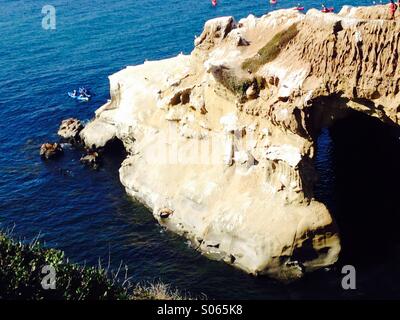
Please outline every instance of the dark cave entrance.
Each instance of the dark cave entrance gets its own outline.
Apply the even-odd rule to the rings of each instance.
[[[127,152],[122,141],[118,138],[114,138],[106,143],[106,145],[98,151],[103,155],[101,158],[102,164],[108,168],[112,171],[118,171],[122,163],[127,157]]]
[[[107,142],[103,149],[103,152],[109,156],[113,156],[117,158],[121,158],[126,157],[127,153],[123,143],[120,139],[116,138],[113,139]]]
[[[342,249],[338,264],[351,264],[357,267],[367,267],[375,263],[389,264],[396,267],[400,262],[400,157],[400,130],[386,124],[375,118],[356,111],[348,111],[347,116],[336,121],[329,127],[323,128],[319,134],[315,162],[320,178],[314,190],[316,199],[326,204],[332,213],[337,223],[340,233]]]

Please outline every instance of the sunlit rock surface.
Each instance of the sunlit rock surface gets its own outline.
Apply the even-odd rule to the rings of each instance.
[[[110,76],[111,101],[96,111],[96,118],[79,134],[88,147],[101,147],[116,137],[123,142],[128,154],[120,169],[120,178],[128,194],[147,206],[161,224],[191,240],[193,247],[212,258],[222,260],[251,274],[266,274],[283,280],[300,278],[304,273],[336,263],[340,250],[339,235],[333,219],[326,206],[313,198],[313,190],[317,177],[313,163],[316,139],[320,129],[347,115],[346,110],[353,109],[378,118],[389,124],[398,125],[400,120],[399,97],[399,68],[397,64],[400,28],[398,23],[386,20],[386,6],[358,8],[344,7],[339,14],[325,14],[313,9],[304,14],[291,9],[272,12],[259,18],[251,16],[236,22],[231,16],[207,21],[203,32],[195,41],[195,48],[191,54],[130,67]],[[242,65],[248,59],[264,59],[261,48],[280,40],[291,31],[291,38],[266,62],[251,70]]]

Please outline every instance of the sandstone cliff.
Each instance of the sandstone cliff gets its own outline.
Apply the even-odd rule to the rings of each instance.
[[[312,197],[316,177],[313,161],[316,137],[321,128],[346,115],[347,110],[356,109],[391,124],[400,124],[398,55],[400,27],[397,22],[386,20],[386,7],[378,6],[373,9],[344,7],[339,14],[325,14],[313,9],[304,14],[291,9],[272,12],[259,18],[250,16],[237,22],[230,16],[207,21],[203,32],[195,41],[195,48],[191,54],[130,67],[110,76],[111,100],[96,111],[96,117],[81,133],[82,140],[90,147],[101,147],[114,138],[122,140],[129,155],[120,168],[120,179],[129,194],[147,206],[161,224],[191,240],[193,247],[214,259],[219,259],[253,274],[268,274],[279,279],[292,279],[300,277],[306,272],[335,263],[340,251],[339,233],[327,208]]]

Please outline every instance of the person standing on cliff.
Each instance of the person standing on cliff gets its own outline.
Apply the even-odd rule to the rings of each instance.
[[[390,0],[389,9],[390,15],[390,19],[393,20],[395,19],[395,14],[398,6],[395,4],[393,0]],[[400,3],[400,0],[398,0],[399,1]]]

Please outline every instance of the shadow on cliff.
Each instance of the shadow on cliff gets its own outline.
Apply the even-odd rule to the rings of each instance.
[[[316,166],[320,176],[320,181],[316,187],[316,198],[325,203],[333,213],[339,228],[341,236],[342,250],[339,263],[363,267],[369,267],[377,263],[392,263],[397,266],[400,261],[397,257],[400,252],[400,240],[399,236],[400,216],[399,202],[400,196],[400,142],[398,129],[384,124],[380,121],[367,115],[355,111],[350,113],[346,118],[339,120],[328,129],[323,129],[318,141],[318,148],[316,160]]]

